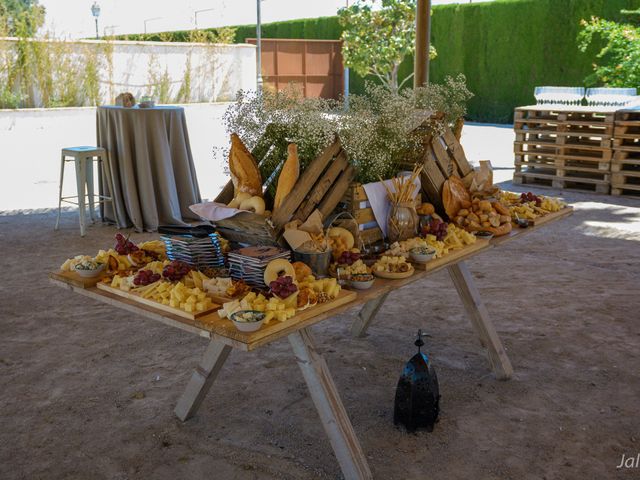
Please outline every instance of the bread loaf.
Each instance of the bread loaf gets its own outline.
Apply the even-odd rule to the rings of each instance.
[[[288,157],[283,166],[278,179],[277,188],[274,203],[274,210],[280,207],[287,195],[290,193],[298,179],[299,175],[299,161],[296,144],[289,144],[288,149]]]
[[[262,196],[262,179],[257,162],[245,146],[237,134],[233,133],[231,136],[232,145],[229,155],[229,167],[234,188],[234,196],[241,192],[247,193],[253,196]]]

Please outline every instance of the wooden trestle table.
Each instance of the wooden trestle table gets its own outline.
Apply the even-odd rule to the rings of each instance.
[[[511,234],[488,241],[480,240],[475,244],[430,262],[424,271],[417,270],[413,276],[400,280],[377,280],[371,289],[357,293],[355,299],[329,310],[318,309],[316,314],[310,309],[282,323],[274,322],[253,333],[243,333],[236,330],[228,320],[221,319],[214,312],[215,320],[204,318],[196,322],[153,308],[94,287],[84,288],[56,273],[50,275],[51,281],[60,286],[91,298],[209,339],[209,343],[184,392],[178,401],[174,412],[183,422],[195,414],[219,373],[232,349],[250,351],[284,337],[288,339],[345,479],[371,479],[372,474],[326,363],[316,348],[310,329],[312,325],[360,305],[361,309],[350,330],[354,337],[362,337],[391,291],[420,280],[446,268],[450,275],[481,344],[486,350],[491,367],[497,379],[506,380],[512,376],[513,368],[481,298],[465,260],[507,242],[544,228],[542,224],[524,229],[515,229]],[[572,209],[568,208],[549,217],[545,224],[558,220],[572,213]]]

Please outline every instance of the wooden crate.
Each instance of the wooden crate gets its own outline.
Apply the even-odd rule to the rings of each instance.
[[[361,242],[365,245],[373,244],[383,239],[382,232],[377,223],[366,193],[362,184],[356,183],[352,183],[346,193],[342,200],[344,209],[352,215],[358,225],[358,229]],[[422,196],[419,192],[415,200],[416,207],[422,203]]]
[[[557,109],[535,106],[516,109],[514,117],[515,140],[514,145],[515,162],[514,183],[537,185],[608,193],[611,180],[611,163],[613,155],[612,143],[615,115],[611,109],[589,109],[585,107],[577,107],[573,109]]]
[[[271,218],[247,212],[243,212],[231,218],[216,222],[216,226],[222,235],[230,241],[252,245],[285,245],[281,235],[285,224],[293,220],[305,221],[312,212],[317,208],[325,218],[335,209],[349,187],[354,175],[354,167],[349,164],[347,153],[343,150],[340,140],[337,136],[335,141],[330,145],[304,169],[294,187],[278,209],[272,212]],[[233,182],[228,183],[215,201],[227,204],[233,197]],[[264,175],[266,179],[273,177]]]
[[[444,133],[439,136],[426,135],[423,144],[423,151],[402,166],[410,171],[414,166],[413,161],[423,164],[423,170],[421,175],[422,195],[422,200],[431,202],[438,213],[444,214],[444,207],[442,201],[442,191],[444,183],[448,177],[454,174],[462,178],[472,172],[473,168],[467,159],[463,148],[448,125],[444,125]]]

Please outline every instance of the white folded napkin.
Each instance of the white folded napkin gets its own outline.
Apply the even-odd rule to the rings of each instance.
[[[375,218],[378,225],[382,231],[383,237],[387,237],[387,219],[391,205],[384,184],[386,184],[390,191],[395,192],[395,188],[391,180],[386,180],[383,182],[374,182],[362,185],[366,193]],[[415,186],[415,190],[412,196],[414,200],[421,187],[420,179],[418,177],[414,182]],[[405,176],[409,176],[411,172],[402,172],[398,175]]]

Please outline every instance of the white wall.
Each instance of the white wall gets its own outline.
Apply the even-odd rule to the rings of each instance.
[[[96,118],[95,107],[75,108],[7,110],[0,110],[0,165],[2,169],[2,187],[0,191],[0,211],[24,210],[57,207],[60,152],[63,147],[96,144]],[[213,199],[228,180],[224,172],[225,159],[215,155],[214,148],[229,146],[222,123],[222,117],[229,104],[225,103],[183,104],[185,110],[191,145],[202,197]],[[65,195],[75,195],[75,174],[70,162],[65,172]]]
[[[229,45],[225,44],[115,41],[87,40],[71,41],[38,40],[43,46],[51,45],[50,51],[52,56],[59,55],[55,52],[63,51],[81,70],[86,62],[88,51],[100,59],[99,75],[101,94],[101,104],[111,104],[119,93],[130,92],[138,99],[153,90],[153,84],[166,73],[170,83],[170,99],[174,102],[184,82],[188,64],[190,63],[190,96],[187,102],[219,102],[232,101],[238,89],[248,90],[256,88],[256,47],[248,44]],[[18,39],[0,38],[0,48],[5,49],[15,55],[14,45]],[[0,71],[0,82],[5,81]],[[110,64],[106,61],[109,56],[112,60]],[[40,97],[36,91],[35,96]]]

